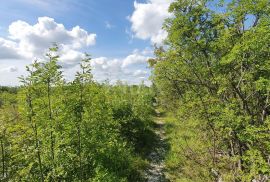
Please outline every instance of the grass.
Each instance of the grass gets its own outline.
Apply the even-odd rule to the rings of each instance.
[[[199,129],[200,122],[194,119],[187,120],[183,117],[178,117],[174,114],[168,113],[164,114],[165,128],[166,136],[168,140],[170,147],[165,159],[165,163],[167,170],[167,175],[170,180],[176,182],[192,182],[194,181],[199,182],[203,182],[212,181],[206,176],[209,176],[209,172],[207,166],[203,166],[208,163],[207,159],[209,155],[204,151],[207,150],[207,142],[204,141],[204,137],[200,133]]]

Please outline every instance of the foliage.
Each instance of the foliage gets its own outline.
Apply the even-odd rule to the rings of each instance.
[[[0,118],[1,126],[0,131],[1,181],[108,181],[112,182],[137,181],[143,180],[142,171],[147,165],[142,152],[146,140],[144,132],[149,130],[152,120],[152,94],[151,89],[143,85],[137,87],[120,84],[115,86],[96,83],[92,78],[90,62],[91,58],[86,54],[80,65],[80,70],[73,81],[67,82],[63,79],[62,68],[58,62],[59,58],[57,54],[58,49],[57,45],[49,50],[45,60],[35,62],[27,67],[28,75],[20,78],[23,87],[18,88],[18,93],[6,88],[0,94]]]
[[[249,181],[262,178],[269,178],[270,172],[269,155],[270,157],[269,128],[270,121],[269,96],[270,85],[269,48],[270,29],[269,24],[270,7],[268,0],[244,1],[212,1],[208,0],[194,1],[177,0],[171,4],[169,11],[175,15],[166,21],[164,27],[168,32],[168,38],[165,47],[156,48],[156,59],[150,61],[153,68],[153,81],[159,97],[159,103],[168,111],[177,113],[174,119],[172,132],[176,135],[171,140],[173,149],[168,160],[169,164],[173,166],[172,173],[180,171],[181,175],[177,180],[186,179],[193,181],[211,181],[221,179],[225,181]],[[174,156],[182,156],[180,161],[176,159],[175,164],[171,161]],[[199,161],[205,168],[195,164]],[[195,166],[194,170],[190,170]]]

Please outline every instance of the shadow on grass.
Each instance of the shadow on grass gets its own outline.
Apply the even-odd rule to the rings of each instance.
[[[147,159],[150,163],[150,167],[147,171],[146,177],[146,181],[153,182],[169,182],[165,175],[166,169],[164,166],[164,161],[167,155],[167,154],[170,150],[170,146],[168,140],[165,136],[165,123],[163,123],[162,119],[165,115],[165,113],[156,112],[155,117],[156,122],[153,122],[152,129],[153,140],[151,141],[149,149],[147,152]]]
[[[149,170],[153,163],[160,164],[164,161],[167,153],[170,149],[168,142],[165,138],[164,133],[165,129],[163,129],[164,125],[163,123],[157,121],[161,121],[165,114],[164,112],[153,111],[153,115],[156,122],[147,120],[142,120],[134,115],[130,106],[128,105],[124,105],[114,110],[114,118],[119,120],[121,126],[120,131],[121,136],[126,140],[129,146],[133,146],[135,154],[138,156],[149,164],[149,165],[146,164],[145,170]],[[141,176],[145,179],[136,180],[139,181],[154,181],[147,178],[152,175],[150,173],[149,176]],[[161,178],[165,179],[163,171],[161,175],[160,173]],[[165,180],[153,180],[159,182],[165,182]],[[128,181],[132,181],[131,177]]]

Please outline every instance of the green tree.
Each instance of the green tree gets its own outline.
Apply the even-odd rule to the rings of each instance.
[[[191,159],[196,163],[202,164],[194,175],[189,174],[187,170],[182,176],[198,181],[205,180],[211,180],[221,178],[228,181],[249,181],[256,179],[269,177],[270,170],[268,161],[269,155],[269,122],[269,76],[270,72],[269,65],[269,56],[270,50],[267,42],[270,34],[269,23],[270,8],[268,0],[244,1],[239,0],[231,1],[212,1],[208,0],[194,1],[179,0],[172,3],[168,10],[175,15],[166,21],[164,27],[168,32],[168,37],[165,48],[156,48],[157,59],[151,60],[151,64],[154,69],[153,81],[158,91],[162,105],[167,109],[178,113],[179,122],[183,121],[183,125],[195,127],[204,136],[197,139],[206,145],[201,146],[202,152],[192,153],[196,149],[194,141],[186,137],[187,133],[179,134],[182,140],[186,140],[182,152],[187,161]],[[183,168],[193,164],[187,163]],[[206,152],[209,156],[203,157]],[[206,167],[208,172],[204,172]],[[195,124],[199,121],[200,125]],[[185,118],[186,122],[181,119]]]
[[[44,180],[44,176],[42,160],[41,148],[40,143],[41,143],[39,134],[40,130],[38,125],[37,124],[35,115],[35,111],[34,100],[36,95],[36,87],[38,83],[38,79],[40,63],[36,62],[31,65],[31,67],[27,66],[26,68],[29,74],[28,77],[21,77],[20,80],[24,87],[23,91],[21,91],[21,93],[25,103],[26,103],[23,112],[25,115],[25,117],[31,127],[35,145],[35,149],[37,157],[40,175],[39,180],[43,182]]]
[[[1,181],[109,181],[113,182],[124,181],[143,181],[142,171],[148,164],[143,158],[144,151],[152,141],[148,141],[150,129],[152,109],[152,100],[151,89],[143,85],[139,86],[130,86],[123,84],[115,86],[107,84],[100,84],[94,81],[91,72],[91,60],[88,54],[81,62],[80,68],[72,82],[66,82],[63,78],[62,69],[59,64],[58,47],[54,45],[46,55],[46,59],[37,61],[26,67],[27,75],[20,78],[22,86],[16,89],[4,87],[0,91],[0,137]]]
[[[84,159],[81,159],[85,156],[82,153],[83,147],[83,145],[85,145],[82,140],[82,129],[84,121],[84,112],[86,108],[86,102],[90,102],[86,98],[90,95],[86,92],[89,92],[89,88],[93,82],[92,78],[90,61],[91,61],[90,55],[86,54],[84,59],[82,60],[80,64],[80,68],[81,70],[76,74],[75,79],[72,83],[69,89],[71,89],[73,93],[69,92],[69,96],[74,98],[73,99],[71,103],[72,107],[71,111],[74,115],[74,119],[75,125],[77,132],[77,153],[79,162],[79,166],[77,170],[79,175],[78,177],[81,182],[85,178],[85,174],[86,170],[83,167],[85,163]]]

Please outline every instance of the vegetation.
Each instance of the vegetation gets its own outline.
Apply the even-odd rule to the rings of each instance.
[[[147,165],[144,154],[150,142],[146,138],[146,133],[151,133],[152,95],[150,88],[143,85],[137,86],[128,86],[120,83],[115,86],[95,83],[92,78],[89,54],[81,63],[81,68],[73,82],[66,82],[63,78],[61,67],[58,63],[57,46],[52,48],[47,55],[47,61],[37,61],[27,67],[28,76],[20,78],[23,86],[17,89],[9,88],[1,89],[0,97],[1,105],[0,109],[1,135],[1,181],[113,181],[142,181],[142,171]]]
[[[269,141],[270,135],[270,108],[269,102],[270,80],[269,49],[270,27],[270,5],[268,0],[260,0],[252,1],[248,0],[222,1],[212,1],[208,0],[196,1],[189,1],[179,0],[172,3],[169,10],[174,16],[166,21],[164,26],[168,33],[167,46],[156,48],[156,59],[150,60],[150,64],[153,68],[153,81],[155,89],[159,98],[159,102],[165,110],[175,114],[169,115],[167,129],[171,146],[167,159],[167,167],[173,181],[250,181],[254,180],[261,181],[269,181],[270,171],[270,145]]]
[[[28,75],[20,78],[22,84],[19,88],[0,87],[0,181],[79,181],[108,182],[145,181],[146,170],[149,166],[149,155],[153,150],[156,158],[161,158],[153,148],[159,143],[159,152],[164,153],[167,175],[171,181],[208,182],[212,181],[237,182],[244,181],[265,182],[270,180],[270,19],[270,0],[233,0],[229,1],[197,0],[175,0],[168,10],[174,15],[165,21],[164,28],[169,34],[164,46],[154,48],[156,58],[148,60],[152,71],[152,86],[148,87],[144,85],[132,86],[119,82],[114,85],[95,82],[91,73],[90,56],[86,54],[73,81],[68,82],[63,78],[62,68],[58,62],[57,45],[51,48],[46,55],[46,60],[36,61],[27,67]],[[155,159],[159,164],[153,163],[159,171],[152,169],[158,178],[163,172],[162,159]],[[157,105],[160,112],[156,112],[159,123],[153,124],[153,116],[156,111],[153,105]],[[165,122],[166,138],[163,133],[163,118]],[[159,131],[159,136],[153,132],[155,126]]]

